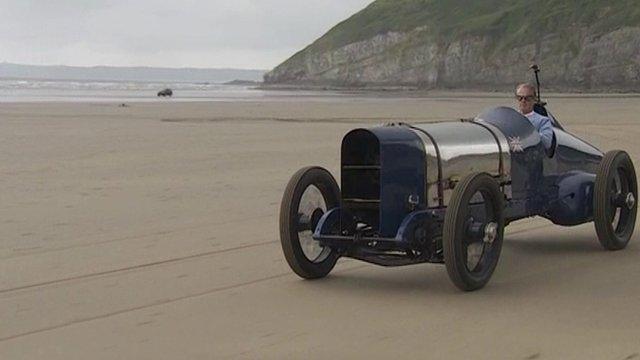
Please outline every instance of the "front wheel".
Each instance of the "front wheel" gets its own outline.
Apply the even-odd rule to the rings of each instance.
[[[321,246],[312,236],[320,219],[327,211],[339,206],[340,196],[339,188],[333,176],[325,169],[318,167],[307,167],[300,170],[293,175],[286,188],[283,197],[280,210],[280,236],[282,248],[286,259],[292,270],[301,277],[307,279],[313,279],[325,277],[334,267],[339,256],[336,250]]]
[[[616,150],[607,152],[601,162],[597,171],[594,189],[594,222],[599,241],[606,250],[619,250],[625,248],[632,236],[635,224],[637,209],[637,181],[634,166],[628,154],[623,151]]]
[[[453,191],[445,216],[443,231],[443,253],[446,267],[449,277],[458,288],[465,291],[472,291],[484,287],[491,277],[498,262],[502,245],[504,228],[503,203],[503,196],[496,181],[488,175],[483,173],[476,173],[467,176],[457,184]]]

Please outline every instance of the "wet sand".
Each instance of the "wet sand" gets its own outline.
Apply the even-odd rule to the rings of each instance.
[[[421,122],[471,117],[490,105],[512,105],[507,96],[456,93],[427,98],[350,97],[279,99],[260,101],[146,104],[72,103],[0,104],[0,359],[181,359],[390,358],[480,359],[640,359],[640,240],[636,234],[626,251],[610,252],[601,251],[592,223],[572,228],[559,228],[542,219],[532,219],[509,225],[500,262],[491,282],[481,292],[461,293],[450,282],[443,265],[422,265],[389,269],[343,259],[327,279],[303,282],[290,271],[280,249],[277,220],[281,196],[289,177],[300,167],[320,164],[338,176],[340,139],[349,129],[394,121]],[[640,97],[551,97],[551,108],[567,129],[604,150],[626,149],[640,165]]]

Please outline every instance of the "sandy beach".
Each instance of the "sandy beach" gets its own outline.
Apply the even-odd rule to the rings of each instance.
[[[490,284],[480,292],[462,293],[451,284],[443,265],[421,265],[390,269],[343,259],[327,279],[303,282],[288,268],[279,245],[278,214],[282,193],[291,175],[302,166],[321,165],[338,177],[340,140],[349,129],[395,121],[418,123],[471,117],[490,106],[514,104],[508,94],[438,93],[425,98],[354,96],[273,97],[267,100],[200,102],[129,103],[123,108],[117,103],[0,103],[0,359],[308,359],[333,358],[516,359],[640,359],[640,240],[636,234],[625,251],[605,252],[598,243],[593,224],[563,229],[543,219],[526,220],[509,225],[500,261]],[[549,97],[550,108],[566,129],[603,150],[625,149],[640,167],[640,96],[563,96]]]

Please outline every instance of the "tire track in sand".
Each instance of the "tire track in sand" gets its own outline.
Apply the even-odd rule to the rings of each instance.
[[[240,288],[251,285],[294,275],[291,271],[286,272],[234,284],[217,287],[185,295],[168,298],[137,306],[92,316],[77,319],[54,325],[12,335],[0,338],[0,342],[10,341],[19,338],[44,332],[51,331],[74,325],[107,318],[135,311],[141,310],[203,296],[223,291]],[[139,269],[146,268],[198,258],[255,247],[263,246],[276,243],[279,241],[266,241],[260,243],[250,244],[228,249],[214,251],[160,261],[101,272],[76,276],[38,284],[29,285],[17,288],[0,290],[0,294],[5,293],[69,282],[77,280],[107,275]],[[543,229],[553,226],[553,224],[544,224],[513,231],[508,234],[513,235]],[[343,273],[370,266],[369,264],[361,264],[338,271],[338,273]]]
[[[3,294],[30,289],[46,286],[55,285],[68,282],[113,274],[141,269],[175,263],[183,261],[211,256],[223,253],[236,251],[256,247],[274,244],[279,242],[279,240],[271,240],[262,242],[243,245],[226,249],[216,250],[157,261],[97,272],[69,277],[21,286],[4,289],[0,289],[0,295]],[[513,235],[521,233],[540,229],[553,226],[553,224],[546,224],[513,231],[508,234]]]
[[[227,290],[235,289],[289,276],[295,276],[291,271],[286,272],[264,277],[257,279],[235,284],[219,287],[181,296],[161,300],[151,303],[119,310],[94,316],[82,318],[51,326],[0,338],[0,342],[10,341],[19,338],[44,332],[51,331],[78,324],[107,318],[135,311],[154,307],[203,296]],[[368,266],[368,264],[362,264],[338,271],[338,273],[344,273]]]
[[[71,249],[91,247],[106,244],[131,240],[137,240],[157,236],[172,234],[178,232],[217,226],[238,223],[247,221],[243,218],[233,219],[220,222],[209,222],[176,227],[167,230],[163,230],[145,234],[124,236],[87,243],[78,243],[40,250],[22,254],[14,254],[10,256],[0,256],[0,259],[11,259],[36,255],[59,252]],[[271,213],[261,215],[253,216],[252,219],[261,219],[273,216]],[[95,236],[98,234],[83,237],[83,238]]]
[[[256,247],[270,245],[279,242],[278,240],[271,240],[258,243],[254,243],[225,249],[217,250],[168,259],[130,266],[109,270],[80,275],[53,280],[0,290],[0,294],[2,294],[46,286],[59,284],[79,280],[108,275],[151,267],[180,262],[193,259],[206,257],[228,252],[231,252]]]

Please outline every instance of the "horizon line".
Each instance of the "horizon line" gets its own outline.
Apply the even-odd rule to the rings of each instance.
[[[57,67],[80,68],[88,69],[97,68],[111,68],[156,69],[181,70],[225,70],[256,71],[267,72],[271,69],[245,68],[219,67],[195,67],[191,66],[173,67],[142,65],[106,65],[102,64],[98,65],[76,65],[54,64],[34,64],[18,63],[6,61],[0,61],[0,65],[13,65],[22,66],[45,67]]]

